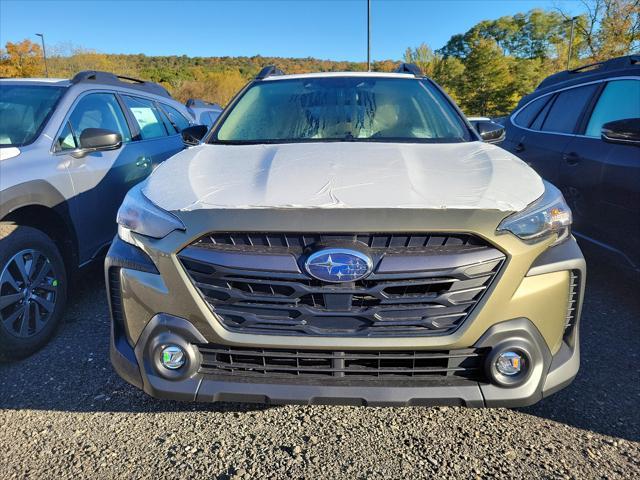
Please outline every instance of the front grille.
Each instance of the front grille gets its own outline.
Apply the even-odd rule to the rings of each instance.
[[[215,233],[200,239],[178,254],[182,264],[200,293],[227,329],[246,333],[327,336],[390,336],[445,335],[458,328],[490,286],[505,258],[501,252],[472,235],[458,234],[317,234]],[[366,279],[338,284],[316,280],[305,273],[302,264],[309,253],[322,247],[336,245],[365,249],[373,259],[374,271]]]
[[[477,381],[483,381],[483,363],[487,352],[483,349],[471,349],[444,351],[332,351],[313,350],[257,349],[211,345],[198,345],[202,358],[200,372],[204,374],[297,379],[309,378],[341,381],[382,379],[419,380],[456,377]]]
[[[476,237],[468,234],[429,234],[425,233],[413,234],[404,234],[400,233],[388,234],[381,233],[375,234],[330,234],[308,233],[264,233],[242,232],[221,233],[215,232],[200,238],[195,244],[204,247],[221,248],[240,251],[265,251],[265,249],[276,252],[284,251],[292,253],[302,254],[305,249],[321,243],[356,243],[365,245],[369,248],[390,250],[401,249],[422,249],[426,247],[434,249],[438,247],[485,246],[487,245]]]

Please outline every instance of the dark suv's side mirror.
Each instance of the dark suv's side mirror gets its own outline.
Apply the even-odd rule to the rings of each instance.
[[[79,153],[86,154],[94,151],[109,150],[119,149],[122,144],[122,138],[120,134],[106,129],[96,128],[86,128],[81,133],[79,141]]]
[[[604,142],[633,145],[640,146],[640,118],[632,118],[630,119],[623,119],[609,122],[603,125],[601,132],[601,137]]]
[[[474,122],[477,131],[480,135],[483,141],[489,143],[498,143],[505,139],[505,128],[501,125],[492,121],[484,120]]]
[[[185,128],[181,132],[183,142],[187,145],[191,146],[198,145],[204,137],[208,131],[208,127],[205,125],[196,125]]]

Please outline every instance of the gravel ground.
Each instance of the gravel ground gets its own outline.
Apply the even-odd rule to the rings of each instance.
[[[640,299],[637,276],[602,266],[595,255],[592,261],[582,329],[583,363],[579,376],[570,387],[532,407],[518,410],[413,407],[387,408],[304,406],[267,407],[236,404],[209,405],[156,401],[126,384],[112,371],[108,359],[108,315],[100,268],[85,273],[67,314],[66,324],[53,342],[33,357],[18,363],[0,365],[0,478],[155,478],[168,473],[173,478],[338,478],[640,478],[640,375],[638,367],[640,339]]]

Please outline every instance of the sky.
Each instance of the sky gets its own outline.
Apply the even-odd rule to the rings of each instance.
[[[153,1],[92,1],[88,0],[60,1],[0,0],[0,44],[27,38],[39,42],[34,33],[44,33],[47,46],[51,51],[71,45],[104,53],[143,53],[147,55],[227,56],[254,56],[311,57],[336,60],[366,61],[366,0],[303,0]],[[401,59],[406,48],[426,43],[434,49],[442,47],[453,34],[463,33],[479,21],[539,8],[552,9],[559,6],[573,14],[581,13],[580,1],[563,0],[372,0],[372,59]]]

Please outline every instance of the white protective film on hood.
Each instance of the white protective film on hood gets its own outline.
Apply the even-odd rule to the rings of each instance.
[[[144,188],[145,196],[162,208],[172,211],[188,211],[200,209],[297,208],[410,208],[433,209],[493,209],[503,211],[519,211],[543,194],[544,188],[541,178],[523,162],[500,148],[481,142],[446,144],[417,144],[337,142],[239,146],[223,145],[203,145],[185,150],[163,163],[149,178]]]

